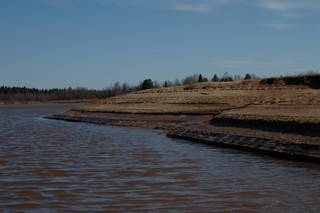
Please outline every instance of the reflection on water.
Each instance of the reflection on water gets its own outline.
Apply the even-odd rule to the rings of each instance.
[[[236,151],[210,147],[167,138],[162,133],[134,128],[122,128],[79,123],[73,123],[43,119],[42,116],[65,110],[67,105],[13,105],[0,107],[0,210],[9,212],[19,210],[34,212],[57,211],[151,211],[207,212],[224,211],[318,211],[320,207],[320,165],[314,164],[293,162],[258,156]]]

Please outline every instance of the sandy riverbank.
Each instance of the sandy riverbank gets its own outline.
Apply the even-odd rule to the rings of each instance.
[[[311,78],[299,77],[295,79],[257,80],[241,81],[235,82],[201,83],[184,86],[146,90],[98,101],[93,104],[77,107],[62,115],[61,119],[73,121],[83,121],[101,124],[152,128],[164,130],[169,136],[216,145],[222,145],[217,143],[223,134],[226,142],[231,147],[280,156],[319,162],[320,156],[320,92],[317,82],[320,86],[320,75],[316,75]],[[257,145],[255,146],[251,143],[246,143],[246,138]],[[113,121],[107,118],[118,118]],[[241,144],[234,144],[241,140]],[[236,139],[245,138],[240,140]]]

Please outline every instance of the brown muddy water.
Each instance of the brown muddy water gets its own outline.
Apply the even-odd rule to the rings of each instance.
[[[72,105],[4,105],[0,106],[0,212],[144,212],[210,212],[233,211],[240,212],[316,212],[320,211],[320,168],[318,164],[294,162],[265,157],[232,150],[206,146],[168,138],[163,133],[146,129],[103,126],[84,123],[75,123],[44,119],[43,116],[63,111]]]

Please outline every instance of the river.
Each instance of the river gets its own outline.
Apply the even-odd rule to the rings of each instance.
[[[0,212],[22,211],[27,212],[166,212],[219,212],[223,211],[250,212],[320,212],[320,166],[316,164],[290,161],[251,154],[244,152],[207,146],[168,138],[162,132],[138,128],[116,127],[44,119],[43,116],[66,110],[73,105],[63,104],[42,104],[38,105],[0,105]]]

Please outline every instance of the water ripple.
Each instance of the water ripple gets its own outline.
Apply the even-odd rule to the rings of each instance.
[[[0,209],[5,212],[20,211],[40,212],[73,211],[82,212],[131,211],[210,212],[233,211],[254,212],[277,211],[302,211],[317,212],[320,208],[320,165],[279,160],[269,157],[263,157],[232,150],[210,147],[167,138],[162,133],[133,128],[120,128],[80,123],[72,123],[43,119],[42,116],[65,110],[67,105],[13,105],[0,107]]]

